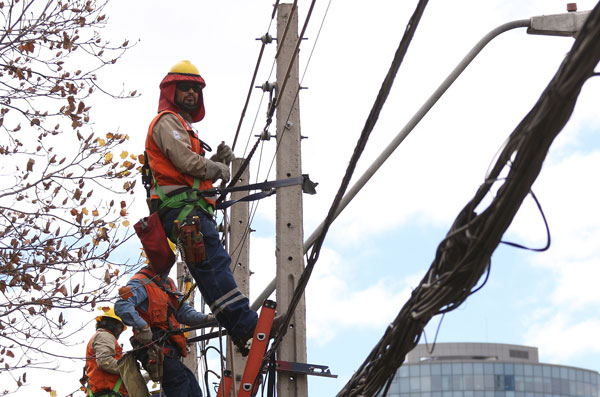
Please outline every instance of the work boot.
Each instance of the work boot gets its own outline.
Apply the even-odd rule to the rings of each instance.
[[[242,356],[245,357],[249,354],[255,330],[255,326],[242,337],[237,339],[234,339],[233,342],[238,349]],[[277,337],[279,329],[285,318],[285,314],[280,314],[282,315],[275,316],[272,322],[271,330],[269,336],[270,339]]]
[[[253,329],[243,336],[239,338],[234,339],[232,338],[233,343],[237,348],[240,354],[244,357],[248,356],[254,332],[254,327]]]

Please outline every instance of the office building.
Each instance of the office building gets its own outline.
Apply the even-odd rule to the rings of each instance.
[[[413,397],[570,397],[599,397],[599,375],[596,371],[560,365],[546,364],[538,362],[538,348],[504,344],[476,343],[437,343],[433,352],[429,353],[427,345],[419,345],[408,354],[404,363],[398,371],[386,396]]]

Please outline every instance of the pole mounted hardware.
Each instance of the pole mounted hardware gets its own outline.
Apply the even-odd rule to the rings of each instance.
[[[273,42],[273,40],[276,40],[268,33],[267,33],[259,38],[256,38],[256,40],[260,40],[263,44],[269,44]]]

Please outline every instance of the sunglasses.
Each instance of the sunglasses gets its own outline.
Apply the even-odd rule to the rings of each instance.
[[[195,93],[199,93],[201,90],[201,85],[197,84],[188,83],[184,83],[182,84],[177,84],[176,86],[177,90],[179,90],[183,92],[186,92],[190,90],[191,88]]]

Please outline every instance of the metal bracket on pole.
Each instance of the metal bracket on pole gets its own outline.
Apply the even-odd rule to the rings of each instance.
[[[278,359],[276,362],[276,369],[281,372],[296,373],[317,376],[333,378],[337,378],[338,375],[331,374],[329,367],[324,365],[319,365],[303,363],[283,361]]]

